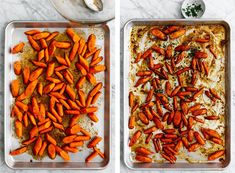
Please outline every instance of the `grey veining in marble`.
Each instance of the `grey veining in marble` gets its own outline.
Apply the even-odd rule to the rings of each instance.
[[[182,18],[180,10],[181,4],[183,0],[120,0],[121,2],[120,6],[121,8],[120,12],[121,16],[121,27],[123,28],[124,24],[129,20],[133,18]],[[231,127],[232,127],[231,137],[232,141],[235,141],[235,116],[233,116],[234,109],[235,103],[235,90],[234,86],[235,82],[234,77],[235,62],[233,56],[235,52],[235,45],[233,45],[235,38],[235,34],[233,28],[235,28],[235,0],[228,0],[224,1],[220,0],[204,0],[206,6],[206,10],[203,18],[214,19],[222,19],[228,21],[231,27],[232,35],[231,41],[232,43],[231,51],[232,50],[231,64],[232,72],[232,78],[231,82],[233,87],[232,86],[232,91],[231,95],[232,99]],[[221,172],[225,173],[231,173],[235,172],[235,161],[234,157],[235,153],[235,147],[234,142],[231,141],[232,147],[231,145],[232,151],[231,155],[232,159],[228,168]],[[156,172],[167,173],[174,172],[181,173],[181,172],[185,173],[189,173],[189,171],[182,171],[144,171],[144,173],[151,173]],[[129,169],[128,169],[122,161],[121,164],[120,172],[125,173],[133,172]],[[121,112],[121,134],[123,133],[122,129],[123,119]],[[128,57],[123,57],[121,52],[121,68],[123,64],[123,59]],[[121,160],[123,157],[123,153],[122,148],[123,144],[121,144]],[[121,41],[123,41],[123,34],[121,34]],[[202,171],[195,171],[195,173],[204,172]],[[136,171],[136,173],[142,172],[140,171]],[[120,142],[123,142],[122,137]],[[122,78],[122,71],[121,73],[121,80]],[[121,100],[123,99],[121,94]],[[214,171],[215,173],[220,171]]]
[[[7,167],[5,163],[3,163],[4,159],[4,135],[3,126],[4,122],[3,115],[3,90],[4,92],[3,85],[3,76],[4,68],[3,64],[4,56],[4,29],[7,24],[8,23],[13,20],[55,20],[60,21],[65,19],[54,9],[49,0],[0,0],[0,45],[1,43],[0,50],[0,82],[0,125],[0,173],[31,173],[33,170],[13,170]],[[114,152],[114,145],[115,147],[114,139],[115,135],[112,129],[111,137],[112,135],[111,150],[111,155],[110,162],[107,168],[103,170],[99,170],[89,171],[90,172],[103,172],[107,173],[113,171],[114,167]],[[84,173],[88,171],[83,170],[79,171],[75,170],[37,170],[37,173],[49,173],[53,172],[60,173],[68,173],[77,172]],[[111,58],[111,77],[114,76],[114,47],[116,46],[111,46],[111,54],[110,52]],[[111,80],[111,102],[114,103],[115,88],[114,85],[114,78],[112,77]],[[114,21],[110,21],[108,24],[110,28],[111,33],[111,37],[114,35]],[[114,110],[111,105],[112,124],[111,124],[113,130],[114,128]],[[114,38],[111,39],[111,45],[114,45]]]

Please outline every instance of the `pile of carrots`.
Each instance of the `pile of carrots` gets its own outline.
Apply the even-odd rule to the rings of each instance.
[[[21,143],[21,147],[9,152],[13,156],[27,152],[31,147],[35,157],[44,157],[46,152],[51,159],[55,158],[57,154],[66,161],[70,160],[69,153],[74,153],[78,152],[78,147],[84,146],[84,142],[88,140],[87,148],[92,149],[91,154],[86,158],[86,162],[90,161],[98,155],[103,158],[106,156],[97,148],[97,144],[103,139],[99,136],[93,136],[85,129],[79,126],[78,122],[82,114],[86,114],[93,122],[99,122],[98,118],[95,113],[99,109],[95,105],[101,93],[103,86],[102,82],[97,81],[95,75],[106,70],[106,66],[99,64],[104,58],[99,55],[102,50],[96,47],[96,36],[93,34],[89,35],[87,41],[76,33],[72,28],[68,28],[65,32],[70,41],[57,41],[56,37],[61,33],[56,31],[51,33],[47,31],[33,30],[26,31],[25,33],[31,46],[37,53],[37,57],[29,63],[33,63],[33,68],[21,63],[21,61],[15,61],[13,65],[14,71],[18,78],[13,80],[10,87],[12,95],[16,100],[12,107],[11,115],[14,120],[15,132]],[[11,49],[12,54],[23,52],[25,43],[21,42]],[[86,81],[93,87],[88,93],[85,93],[82,88]],[[76,66],[76,72],[80,77],[76,82],[70,68]],[[59,138],[53,137],[54,133],[59,130],[64,135],[63,139]],[[63,50],[70,53],[63,55],[59,54],[57,50]],[[64,123],[65,118],[70,119],[68,124]],[[23,83],[23,91],[21,92],[21,87],[20,83]]]
[[[175,163],[180,150],[184,147],[190,152],[194,152],[205,145],[207,140],[222,146],[224,145],[221,135],[215,130],[207,128],[202,128],[198,131],[193,129],[194,124],[199,123],[204,123],[205,119],[211,121],[220,119],[219,115],[207,115],[207,109],[196,99],[204,94],[213,102],[221,99],[215,88],[196,87],[197,77],[201,72],[203,78],[207,78],[210,70],[206,61],[203,61],[208,57],[208,53],[199,50],[195,51],[192,57],[187,57],[188,51],[195,48],[185,44],[173,46],[170,42],[165,48],[159,46],[155,44],[143,52],[138,52],[135,59],[132,63],[138,63],[147,64],[146,69],[142,69],[136,73],[137,79],[134,86],[129,93],[129,105],[131,114],[129,120],[129,129],[133,129],[134,133],[130,136],[129,147],[132,147],[135,153],[135,160],[142,162],[153,162],[151,155],[158,152],[165,159],[171,163]],[[162,29],[155,27],[149,30],[149,36],[162,41],[173,40],[177,39],[185,35],[186,29],[181,26],[170,26]],[[226,150],[222,149],[208,155],[208,160],[214,160],[224,155]],[[139,96],[134,95],[135,88],[143,88],[139,90],[146,94],[146,98],[141,104]],[[197,38],[191,41],[201,44],[208,44],[211,38],[207,37],[203,38]],[[157,56],[164,56],[163,62],[158,63],[154,63],[153,52],[156,52]],[[175,76],[178,81],[175,87],[170,85],[170,76]],[[186,58],[191,60],[191,65],[187,66],[180,65],[180,62],[185,60]],[[213,58],[218,58],[210,45],[208,48]],[[154,146],[155,152],[144,146],[150,144]],[[189,80],[182,78],[182,73],[187,73]],[[146,91],[144,88],[148,82],[150,85],[150,89]],[[145,128],[151,121],[155,124],[149,128]],[[144,135],[146,144],[140,145]],[[139,120],[143,125],[139,126]],[[161,132],[156,133],[157,130],[161,130]],[[174,57],[174,52],[178,53]],[[169,128],[170,124],[174,128]]]

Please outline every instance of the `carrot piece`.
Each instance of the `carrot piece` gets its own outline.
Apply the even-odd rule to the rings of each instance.
[[[19,101],[16,101],[15,105],[25,112],[26,111],[28,110],[28,106],[25,104]]]
[[[89,71],[89,64],[87,60],[85,59],[80,55],[79,54],[79,58],[77,59],[79,59],[79,63],[87,70],[85,71]]]
[[[37,80],[42,73],[43,72],[43,68],[38,68],[35,70],[30,74],[29,81],[32,81],[30,82]]]
[[[49,77],[53,75],[54,71],[55,64],[56,63],[52,62],[48,64],[48,67],[46,73],[46,77]]]
[[[82,51],[86,43],[84,39],[82,37],[79,42],[79,44],[78,55],[81,55],[82,53]]]
[[[29,112],[27,112],[29,118],[31,123],[34,125],[36,125],[36,121],[34,116]]]
[[[34,142],[37,138],[35,136],[34,138],[26,140],[21,143],[24,145],[29,145]]]
[[[93,50],[86,53],[85,52],[84,58],[86,59],[93,55],[94,55],[97,50],[97,48],[94,48]]]
[[[67,102],[62,99],[59,99],[59,102],[67,109],[71,109],[71,108],[67,103]]]
[[[55,87],[55,83],[51,83],[47,85],[46,85],[43,90],[43,93],[46,94],[50,93],[53,89]]]
[[[86,74],[87,76],[87,71],[86,70],[83,66],[78,63],[75,64],[79,72],[80,70],[81,74],[85,76]]]
[[[36,66],[44,68],[48,67],[47,66],[45,63],[36,61],[33,60],[32,63]]]
[[[94,54],[91,61],[92,62],[96,61],[99,57],[100,59],[99,55],[101,51],[101,49],[97,49]]]
[[[156,28],[154,28],[149,32],[152,32],[150,33],[159,39],[162,40],[166,40],[167,38],[165,34],[163,32]]]
[[[80,38],[74,31],[72,28],[68,28],[66,29],[66,33],[70,38],[71,39],[72,39],[74,43],[79,42]]]
[[[48,128],[51,126],[51,121],[48,121],[38,127],[39,132]]]
[[[74,140],[75,141],[86,141],[90,140],[90,136],[83,135],[79,135],[75,137]]]
[[[146,148],[142,147],[137,147],[135,150],[135,151],[137,154],[146,155],[150,155],[154,153]]]
[[[71,88],[68,84],[65,89],[66,93],[68,94],[72,101],[73,100],[74,101],[76,97],[76,95],[73,89],[72,90],[72,86]]]
[[[62,143],[68,144],[74,141],[74,140],[77,135],[72,135],[64,137],[62,141],[64,142]]]
[[[38,61],[40,61],[45,57],[45,53],[43,49],[38,52],[37,57]]]
[[[28,127],[28,117],[26,112],[23,116],[23,120],[25,128],[26,127]]]
[[[97,136],[96,135],[94,139],[93,137],[93,140],[89,142],[87,146],[88,148],[92,148],[96,146],[102,139],[101,137]]]
[[[47,43],[45,39],[40,39],[39,42],[40,40],[40,44],[42,48],[43,49],[44,49],[48,47]]]
[[[96,36],[93,34],[91,34],[88,38],[88,44],[87,42],[88,48],[88,50],[91,52],[95,47],[96,40]]]
[[[36,51],[40,51],[41,48],[40,47],[36,41],[35,41],[31,35],[28,35],[27,39],[28,38],[30,45],[31,43],[32,48],[36,50]]]
[[[98,65],[91,67],[89,70],[90,73],[98,73],[106,70],[106,66],[104,65]]]
[[[45,141],[44,141],[41,148],[40,149],[38,153],[38,154],[40,157],[43,156],[45,150],[47,146],[47,142]]]
[[[19,81],[16,79],[12,81],[11,84],[11,92],[13,97],[17,97],[19,93]]]
[[[83,141],[80,141],[76,142],[72,142],[68,145],[71,147],[76,147],[83,146],[84,142]]]
[[[31,98],[32,109],[32,113],[37,117],[39,113],[39,106],[36,98],[34,97]]]
[[[71,47],[71,46],[70,42],[66,41],[59,41],[61,42],[57,41],[55,43],[55,47],[62,49],[67,49]]]
[[[129,120],[129,124],[128,125],[129,129],[133,129],[135,124],[135,116],[130,116]]]
[[[29,35],[33,35],[41,32],[41,31],[34,29],[26,31],[25,30],[24,34]]]
[[[11,53],[14,54],[21,52],[22,52],[25,45],[25,43],[21,42],[16,45],[11,49]]]
[[[64,78],[66,79],[68,83],[73,84],[73,78],[71,78],[71,77],[67,71],[66,71],[62,74],[64,74]]]
[[[14,156],[17,155],[21,154],[27,151],[27,146],[26,146],[19,148],[12,151],[10,151],[10,155]]]
[[[71,127],[66,130],[67,133],[72,135],[73,134],[77,134],[79,131],[80,133],[81,127],[77,124]]]
[[[20,75],[22,71],[22,69],[20,61],[15,61],[13,65],[14,69],[14,73],[17,75]]]
[[[49,144],[47,149],[48,155],[51,159],[54,159],[56,156],[56,150],[54,145],[53,144]]]
[[[67,152],[60,148],[61,147],[55,146],[56,148],[57,153],[66,161],[69,161],[70,159],[70,158]]]
[[[43,84],[41,83],[39,83],[37,87],[37,91],[42,97],[43,88]]]
[[[50,127],[41,131],[40,130],[40,134],[48,133],[49,132],[53,130],[53,126]]]
[[[134,145],[140,137],[142,133],[139,129],[138,131],[136,131],[130,140],[129,145],[130,147]]]
[[[96,65],[102,61],[103,59],[103,57],[98,57],[96,60],[92,61],[91,60],[90,66],[92,67]]]
[[[174,32],[169,35],[170,39],[175,39],[180,37],[186,33],[186,30],[182,28]]]
[[[15,132],[18,137],[21,138],[23,133],[23,127],[22,122],[21,122],[18,120],[16,120],[15,123]]]
[[[82,108],[80,111],[81,114],[93,113],[99,110],[98,109],[96,106],[92,106],[94,107],[90,107]]]
[[[93,97],[92,102],[91,100],[91,104],[95,104],[99,97],[102,93],[101,92],[97,92]]]
[[[78,149],[76,147],[64,146],[63,149],[64,150],[68,152],[77,153],[78,151]]]
[[[55,57],[59,64],[64,65],[68,66],[67,65],[67,62],[66,61],[63,57],[56,55]]]
[[[50,34],[49,32],[39,32],[41,33],[37,33],[33,35],[33,39],[36,40],[44,39],[48,37]]]
[[[78,47],[79,47],[79,43],[77,42],[75,42],[69,54],[69,60],[72,61],[73,61],[77,53]]]
[[[57,118],[55,116],[54,118],[54,114],[53,116],[50,112],[47,112],[47,115],[52,121],[57,122]]]
[[[55,122],[53,122],[54,127],[63,131],[64,131],[64,129],[63,125]]]
[[[46,137],[47,141],[54,145],[57,145],[57,143],[55,139],[47,133],[46,132]]]
[[[76,88],[79,90],[82,86],[84,83],[86,79],[86,78],[87,77],[84,76],[80,77],[76,85]]]
[[[93,159],[99,154],[97,153],[99,152],[95,151],[93,152],[87,157],[85,161],[88,162],[89,162]]]
[[[49,41],[55,38],[59,33],[58,31],[54,31],[56,32],[52,32],[46,39],[46,41]]]
[[[33,148],[33,152],[35,156],[37,156],[42,146],[42,138],[39,136],[37,139]]]
[[[225,150],[219,150],[209,155],[208,158],[209,161],[214,160],[224,155],[225,154]]]

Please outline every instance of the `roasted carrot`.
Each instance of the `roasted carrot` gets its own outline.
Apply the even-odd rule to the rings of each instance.
[[[11,53],[14,54],[21,52],[22,52],[25,45],[25,43],[21,42],[16,45],[11,49]]]

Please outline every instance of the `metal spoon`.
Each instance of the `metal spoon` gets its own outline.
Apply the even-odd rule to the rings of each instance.
[[[102,11],[103,9],[103,4],[102,0],[84,0],[85,3],[88,8],[96,12]]]

